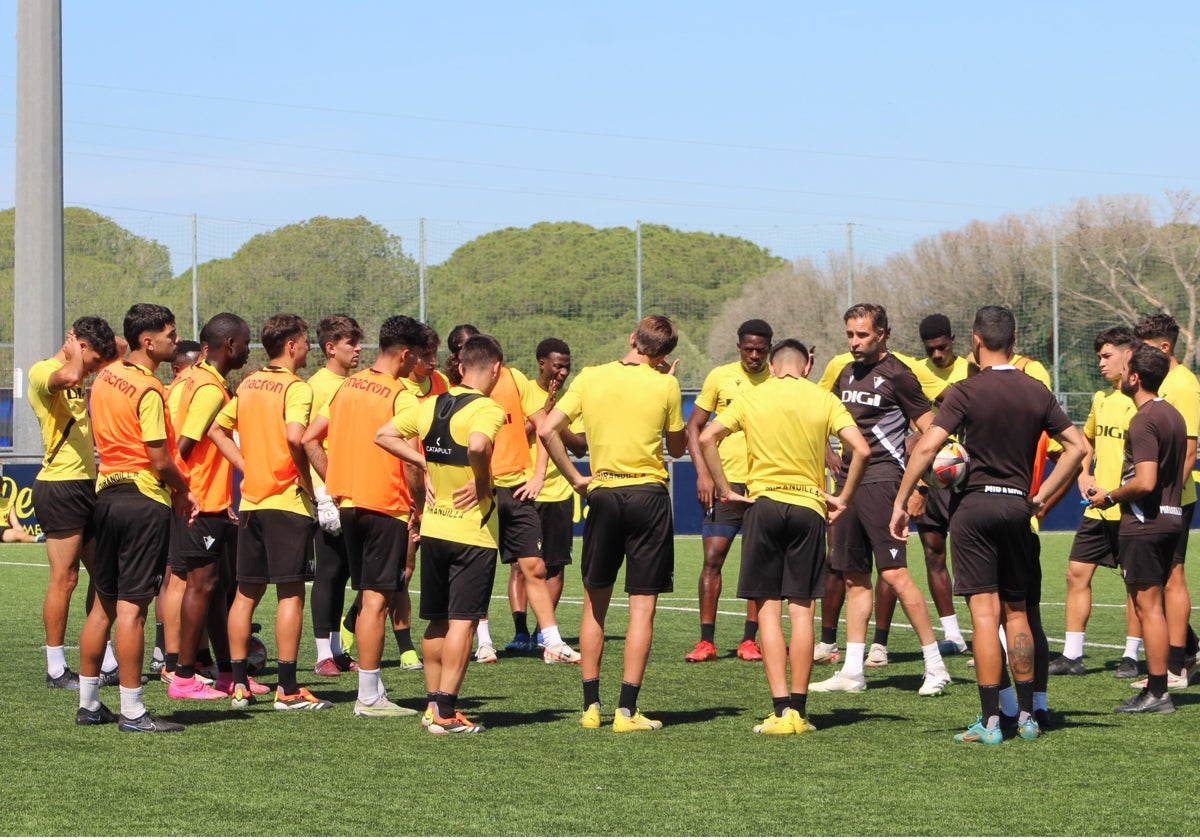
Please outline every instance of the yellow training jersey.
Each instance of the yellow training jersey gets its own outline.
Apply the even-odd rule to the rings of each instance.
[[[327,408],[329,403],[338,389],[347,377],[335,373],[326,367],[322,367],[307,379],[307,383],[312,390],[313,398],[311,413],[312,418]],[[310,476],[314,487],[320,487],[324,483],[315,470],[310,467]],[[328,452],[328,436],[322,442],[322,447]],[[326,412],[324,416],[329,417]]]
[[[1169,371],[1159,388],[1159,396],[1178,410],[1184,419],[1187,437],[1195,439],[1200,433],[1200,383],[1193,372],[1182,364],[1176,364]],[[1181,505],[1193,504],[1197,499],[1195,483],[1190,477],[1195,465],[1188,464],[1188,477],[1184,484]]]
[[[747,490],[752,498],[763,496],[777,501],[808,508],[825,517],[826,505],[823,493],[825,464],[824,453],[828,438],[856,423],[838,397],[804,379],[773,377],[740,397],[717,416],[716,421],[731,431],[744,431],[748,458]]]
[[[36,363],[29,368],[27,396],[40,426],[45,454],[36,480],[43,481],[91,480],[96,479],[96,464],[85,389],[81,385],[51,393],[49,383],[51,375],[63,367],[63,363],[53,357]]]
[[[969,363],[964,356],[956,356],[954,361],[950,366],[943,368],[936,366],[930,358],[923,359],[922,365],[935,377],[939,379],[947,386],[966,379],[968,373]]]
[[[474,479],[474,473],[465,457],[471,434],[477,432],[493,440],[505,421],[504,411],[499,404],[470,388],[455,385],[445,394],[406,407],[392,419],[393,425],[406,440],[417,436],[424,441],[428,475],[434,491],[432,498],[427,495],[421,530],[422,536],[493,549],[498,547],[499,517],[494,496],[481,498],[478,504],[466,511],[454,508],[453,492]],[[447,425],[447,435],[432,432],[433,440],[426,440],[436,423]],[[437,417],[439,406],[448,416]],[[459,399],[468,395],[477,395],[468,401]]]
[[[1093,447],[1093,477],[1097,485],[1108,490],[1114,489],[1121,484],[1126,433],[1131,419],[1136,412],[1136,404],[1118,389],[1111,388],[1095,392],[1083,430]],[[1106,509],[1088,506],[1083,515],[1088,518],[1119,522],[1121,517],[1120,507],[1115,505]]]
[[[575,379],[570,390],[558,400],[558,407],[572,420],[582,417],[589,450],[593,488],[629,486],[651,483],[667,484],[667,474],[663,458],[663,432],[678,432],[684,429],[679,383],[674,376],[663,374],[646,365],[615,362],[584,368]]]
[[[539,502],[554,502],[570,499],[574,490],[551,459],[547,464],[545,479],[542,490],[535,499]],[[531,403],[536,404],[538,408],[544,407],[549,397],[549,392],[541,388],[536,380],[530,380]],[[570,425],[570,430],[578,434],[583,432],[582,423],[578,419]],[[536,441],[530,446],[530,455],[536,465],[537,451],[537,445]],[[559,391],[559,396],[566,392]]]
[[[713,369],[705,379],[700,393],[695,400],[696,407],[711,414],[725,411],[736,398],[771,378],[770,370],[765,366],[759,373],[748,373],[739,360]],[[719,448],[722,468],[729,482],[746,484],[747,466],[746,459],[747,455],[745,437],[741,431],[728,435],[721,442]]]

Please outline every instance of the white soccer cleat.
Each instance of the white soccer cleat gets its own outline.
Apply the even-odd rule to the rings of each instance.
[[[543,649],[543,662],[547,664],[577,664],[581,662],[581,655],[564,642],[557,645],[548,646]]]
[[[886,646],[876,643],[872,643],[864,662],[865,667],[878,668],[888,666],[888,652]]]
[[[945,669],[933,672],[926,672],[924,681],[917,693],[921,696],[934,696],[942,694],[952,681],[951,677]]]
[[[1167,686],[1168,690],[1173,690],[1186,689],[1190,683],[1186,671],[1182,674],[1176,674],[1168,671],[1167,676]],[[1148,678],[1145,678],[1131,683],[1131,687],[1138,689],[1143,689],[1147,688],[1148,682]]]
[[[809,688],[810,693],[829,693],[833,692],[856,693],[864,691],[867,687],[865,679],[862,675],[845,675],[840,671],[836,671],[833,676],[823,681],[815,683],[810,683]]]
[[[495,648],[490,645],[483,645],[478,648],[475,654],[475,662],[482,664],[488,664],[497,662],[498,657]]]
[[[819,642],[814,647],[813,660],[814,664],[835,664],[840,658],[840,651],[837,643],[829,643]]]

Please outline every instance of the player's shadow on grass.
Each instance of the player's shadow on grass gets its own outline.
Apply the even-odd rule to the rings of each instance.
[[[748,714],[750,709],[743,707],[719,706],[679,712],[675,711],[659,713],[655,712],[650,715],[663,721],[664,726],[671,726],[702,723],[706,723],[722,717],[740,717]]]
[[[232,710],[227,707],[218,708],[214,708],[177,710],[165,715],[168,719],[186,726],[200,725],[239,720],[247,720],[251,718],[254,712],[253,707],[245,710]],[[270,706],[262,704],[259,710],[264,711],[272,710]]]
[[[569,718],[577,719],[580,713],[574,709],[541,709],[525,712],[506,710],[489,711],[486,707],[477,712],[478,719],[489,727],[506,728],[550,723]]]
[[[843,707],[830,712],[818,714],[809,713],[809,719],[818,731],[843,727],[870,721],[906,722],[911,720],[903,715],[874,712],[863,708]]]

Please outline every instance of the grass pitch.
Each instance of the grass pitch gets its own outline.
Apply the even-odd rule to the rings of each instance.
[[[1124,641],[1122,580],[1104,569],[1096,575],[1085,677],[1052,677],[1050,692],[1055,728],[1036,742],[1010,741],[995,749],[951,741],[978,713],[977,693],[964,656],[947,659],[956,682],[944,698],[918,698],[922,667],[914,634],[899,622],[892,628],[890,666],[868,674],[869,690],[859,695],[811,695],[808,708],[818,733],[774,739],[752,734],[751,727],[771,711],[762,667],[733,658],[741,630],[742,602],[726,596],[716,630],[720,661],[689,666],[682,659],[698,637],[695,589],[702,555],[699,538],[680,538],[677,553],[676,592],[662,599],[641,707],[666,725],[661,732],[624,735],[578,728],[581,699],[578,670],[522,656],[468,669],[461,707],[490,730],[476,737],[433,737],[415,719],[371,720],[352,717],[355,676],[327,679],[308,674],[308,685],[336,708],[318,713],[279,713],[265,703],[235,711],[225,702],[173,702],[156,681],[145,692],[147,706],[190,725],[180,735],[136,736],[107,727],[75,727],[76,693],[45,689],[40,608],[48,571],[42,546],[0,547],[1,739],[5,761],[0,783],[5,835],[43,835],[1195,835],[1194,796],[1200,785],[1200,687],[1173,693],[1177,714],[1131,719],[1111,712],[1133,690],[1110,675]],[[1071,535],[1044,536],[1045,618],[1054,653],[1061,651],[1065,563]],[[616,703],[626,613],[614,598],[602,682],[606,724]],[[421,673],[401,672],[389,638],[383,676],[393,700],[420,707],[424,691]],[[574,565],[558,616],[570,642],[579,625],[581,585]],[[497,575],[492,631],[499,648],[511,637],[503,568]],[[73,607],[67,645],[76,645],[84,606],[81,586]],[[737,545],[724,574],[727,594],[736,587]],[[306,627],[300,667],[312,668],[312,636]],[[924,586],[920,547],[910,544],[911,565]],[[269,649],[272,609],[266,599],[260,613]],[[1194,537],[1189,580],[1200,590]],[[101,692],[110,708],[118,705],[117,689]],[[817,666],[813,679],[828,677],[831,666]],[[77,649],[68,647],[68,663],[77,667]],[[960,599],[959,618],[970,626]]]

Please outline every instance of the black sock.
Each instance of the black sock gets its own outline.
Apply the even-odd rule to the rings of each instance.
[[[877,626],[874,633],[873,643],[887,647],[888,639],[890,632],[890,627],[885,628],[881,628]]]
[[[174,672],[175,676],[184,680],[190,679],[194,677],[196,668],[194,663],[189,664],[178,664]]]
[[[234,685],[239,685],[248,686],[247,659],[230,659],[230,668]]]
[[[231,660],[227,659],[219,659],[216,661],[218,673],[231,673]]]
[[[1147,690],[1156,698],[1161,698],[1167,693],[1167,674],[1160,675],[1149,675],[1147,679]]]
[[[516,635],[529,635],[529,631],[527,621],[527,613],[524,611],[514,611],[512,614]]]
[[[600,679],[598,678],[586,679],[582,681],[584,709],[590,708],[591,705],[600,703]]]
[[[155,623],[155,647],[161,651],[165,648],[164,626],[161,622]]]
[[[1007,666],[1007,661],[1002,661],[1002,671],[999,686],[1001,690],[1011,687],[1012,683]]]
[[[1188,656],[1195,656],[1200,650],[1200,639],[1189,623],[1187,630],[1187,635],[1185,645],[1185,651]]]
[[[1185,648],[1182,646],[1170,646],[1168,654],[1168,671],[1174,674],[1182,674],[1184,670]]]
[[[1000,717],[1000,704],[999,697],[1001,688],[1000,685],[979,685],[978,690],[981,706],[981,711],[984,725],[988,726],[991,719]]]
[[[400,629],[394,629],[394,636],[401,654],[411,650],[415,650],[411,635],[411,627]]]
[[[164,653],[164,669],[169,673],[173,673],[177,670],[178,658],[178,653]]]
[[[297,661],[290,661],[278,660],[278,683],[284,694],[289,695],[293,695],[297,693],[299,689],[297,678]]]
[[[747,620],[744,624],[744,632],[743,641],[747,640],[754,641],[758,632],[758,622]]]
[[[704,623],[702,622],[700,626],[701,634],[701,640],[709,642],[710,644],[714,643],[715,635],[715,623]]]
[[[837,627],[828,627],[822,626],[820,640],[822,644],[836,644],[837,638]]]
[[[789,708],[790,699],[787,695],[783,697],[773,697],[772,700],[776,717],[783,717]]]
[[[1034,684],[1032,680],[1027,681],[1015,681],[1015,691],[1018,703],[1019,715],[1023,718],[1025,713],[1032,714],[1033,706],[1033,702]]]
[[[443,720],[455,717],[457,696],[444,692],[438,692],[434,695],[437,708],[437,716]]]
[[[790,696],[790,707],[799,713],[802,718],[807,716],[806,710],[807,693],[797,693],[793,692]]]
[[[640,691],[640,685],[622,682],[619,698],[618,707],[626,709],[631,713],[636,712],[638,696]]]
[[[197,651],[194,661],[197,667],[206,668],[211,667],[214,663],[210,648],[206,647]]]

